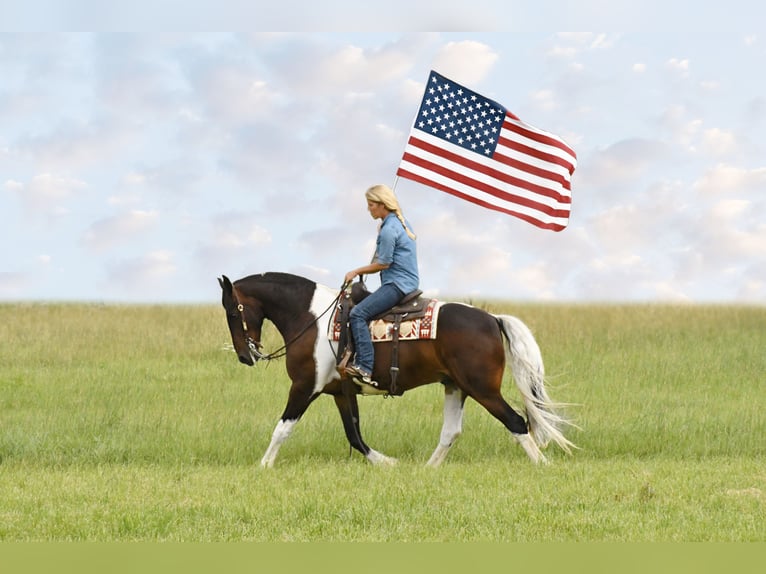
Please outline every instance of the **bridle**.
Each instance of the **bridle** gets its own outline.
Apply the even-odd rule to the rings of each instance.
[[[251,354],[256,360],[269,360],[277,357],[269,355],[265,355],[259,350],[262,348],[262,344],[251,337],[248,332],[248,328],[244,312],[244,305],[238,302],[237,309],[239,312],[242,325],[245,335],[245,339]]]
[[[293,337],[277,350],[273,352],[265,354],[259,350],[264,347],[260,342],[255,340],[249,335],[247,323],[245,317],[245,306],[239,301],[236,307],[240,314],[240,318],[245,335],[245,339],[252,356],[256,361],[261,360],[271,360],[279,358],[286,355],[288,347],[297,340],[335,306],[337,305],[344,292],[342,287],[340,292],[325,310],[318,316],[307,324]]]

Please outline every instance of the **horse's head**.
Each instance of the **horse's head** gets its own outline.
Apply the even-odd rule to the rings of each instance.
[[[222,290],[222,304],[226,312],[227,321],[235,351],[240,362],[252,367],[258,359],[262,358],[260,338],[264,315],[259,301],[252,297],[248,297],[235,287],[225,275],[218,279]]]

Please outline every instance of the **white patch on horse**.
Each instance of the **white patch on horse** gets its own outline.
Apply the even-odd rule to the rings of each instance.
[[[277,424],[273,432],[270,444],[261,460],[261,466],[265,468],[269,468],[273,467],[277,455],[282,444],[288,439],[292,432],[298,420],[280,420]]]
[[[463,392],[459,389],[452,387],[445,387],[445,400],[443,410],[443,426],[441,431],[439,444],[435,450],[427,463],[428,466],[437,467],[443,462],[452,446],[462,433],[462,425],[464,404],[463,397]]]
[[[336,369],[336,356],[338,348],[337,343],[329,341],[327,335],[330,329],[330,324],[335,313],[335,309],[327,309],[338,296],[338,292],[317,283],[310,307],[311,312],[317,319],[317,334],[314,351],[314,355],[316,367],[314,392],[319,394],[330,381],[341,379]]]
[[[398,462],[396,458],[389,457],[371,448],[370,451],[366,456],[367,460],[371,463],[376,466],[395,466]]]

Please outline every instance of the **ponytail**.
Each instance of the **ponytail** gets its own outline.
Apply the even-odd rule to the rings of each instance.
[[[402,213],[401,214],[401,210],[395,212],[396,217],[398,218],[407,234],[412,240],[416,240],[416,236],[408,227]]]

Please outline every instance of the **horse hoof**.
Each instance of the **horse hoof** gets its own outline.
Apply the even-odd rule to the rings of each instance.
[[[394,466],[398,463],[397,459],[384,455],[376,451],[372,450],[366,455],[369,462],[376,466]]]

